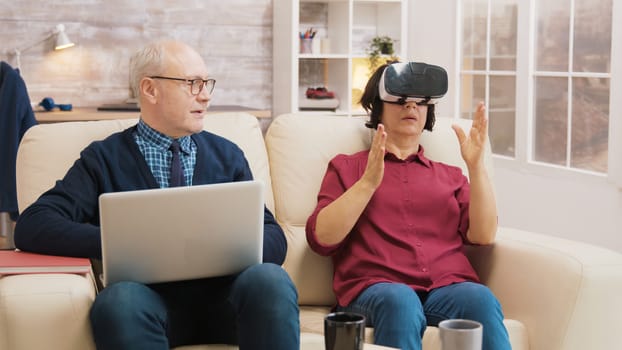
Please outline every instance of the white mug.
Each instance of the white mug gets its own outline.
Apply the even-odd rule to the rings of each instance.
[[[438,325],[442,347],[442,350],[482,350],[483,325],[476,321],[463,319],[451,319],[442,321]]]

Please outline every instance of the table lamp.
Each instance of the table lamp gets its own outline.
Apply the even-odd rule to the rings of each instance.
[[[16,48],[8,53],[13,53],[16,57],[16,68],[20,69],[21,63],[20,59],[21,53],[47,40],[52,37],[55,37],[55,43],[54,50],[60,50],[71,47],[75,45],[67,36],[65,32],[65,28],[63,24],[58,24],[53,31],[49,33],[44,37],[42,39],[22,48]]]

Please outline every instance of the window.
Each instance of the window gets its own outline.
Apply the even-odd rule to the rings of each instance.
[[[523,160],[530,163],[602,175],[609,173],[611,160],[610,113],[612,58],[612,42],[614,7],[613,0],[549,0],[545,1],[491,0],[459,0],[461,24],[460,117],[470,118],[476,102],[480,100],[487,100],[490,122],[489,132],[493,153],[507,158]],[[524,71],[526,79],[516,75]],[[527,44],[521,45],[521,34]]]
[[[517,48],[517,7],[516,0],[463,0],[462,41],[463,45],[462,49],[461,94],[460,113],[461,117],[470,119],[477,103],[481,101],[488,101],[490,139],[493,153],[511,157],[515,157],[516,74]]]
[[[535,102],[534,109],[532,152],[531,156],[534,161],[549,163],[567,167],[603,173],[607,173],[609,116],[611,32],[612,0],[551,0],[536,2],[535,10],[534,85],[533,98]]]

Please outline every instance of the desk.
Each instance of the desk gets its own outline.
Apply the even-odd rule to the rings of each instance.
[[[35,119],[40,123],[50,123],[74,121],[89,121],[102,120],[125,119],[139,118],[139,112],[133,111],[99,111],[94,107],[86,108],[75,108],[71,111],[62,111],[56,110],[48,112],[44,111],[35,111]],[[259,110],[241,106],[227,105],[211,106],[207,109],[207,114],[226,112],[246,112],[256,116],[258,118],[271,118],[271,111],[267,110]]]

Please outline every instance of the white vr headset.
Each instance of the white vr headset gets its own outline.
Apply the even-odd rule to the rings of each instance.
[[[404,104],[408,102],[412,102],[430,104],[435,104],[440,98],[444,96],[448,89],[448,81],[447,72],[442,67],[418,62],[411,62],[405,63],[399,62],[388,65],[384,71],[380,80],[379,87],[379,95],[381,100],[389,103]]]

